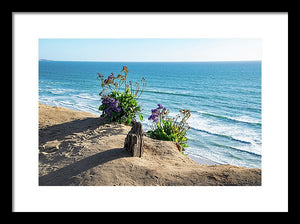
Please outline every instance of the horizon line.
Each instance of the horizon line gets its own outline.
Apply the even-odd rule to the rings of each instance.
[[[70,62],[133,62],[137,63],[142,62],[146,63],[148,62],[152,63],[155,62],[159,63],[160,62],[164,63],[168,62],[172,63],[172,62],[176,63],[177,62],[259,62],[263,61],[261,59],[253,60],[227,60],[205,61],[105,61],[87,60],[61,60],[43,59],[39,59],[39,61],[53,61]]]

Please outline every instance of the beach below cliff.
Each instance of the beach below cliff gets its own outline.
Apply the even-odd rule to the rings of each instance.
[[[124,139],[132,127],[116,123],[108,123],[102,118],[90,113],[70,110],[62,107],[54,107],[39,103],[39,186],[46,186],[164,186],[261,186],[261,169],[253,169],[229,165],[219,165],[199,164],[192,159],[180,153],[174,143],[169,141],[162,141],[144,137],[144,152],[142,157],[132,157],[124,148]]]

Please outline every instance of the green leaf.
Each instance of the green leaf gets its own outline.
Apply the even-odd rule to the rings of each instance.
[[[188,146],[187,144],[181,143],[180,145],[185,148],[189,147]]]
[[[142,123],[143,120],[143,116],[140,114],[138,114],[139,118]]]

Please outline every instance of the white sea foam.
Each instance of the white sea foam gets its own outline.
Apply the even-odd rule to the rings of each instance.
[[[196,114],[192,114],[192,115],[188,121],[189,125],[196,131],[201,131],[207,134],[215,135],[222,138],[226,138],[231,141],[236,141],[242,143],[247,143],[245,144],[239,144],[243,146],[242,150],[257,154],[261,154],[261,133],[256,131],[256,129],[252,128],[246,128],[240,125],[236,124],[227,124],[225,125],[220,122],[207,118],[204,118]]]
[[[77,95],[76,96],[80,98],[89,100],[98,101],[100,102],[100,97],[98,96],[97,98],[94,94],[93,96],[87,93],[81,93]]]
[[[231,119],[236,120],[241,122],[250,123],[261,124],[261,121],[257,119],[250,117],[246,115],[241,115],[243,116],[235,117],[228,117]]]
[[[65,90],[53,89],[48,91],[51,93],[54,94],[62,94],[66,92]]]
[[[208,116],[209,116],[221,119],[229,120],[239,122],[251,124],[261,124],[261,121],[256,118],[250,117],[246,115],[236,116],[238,117],[231,116],[219,115],[214,113],[202,111],[203,110],[198,110],[197,112],[203,115]]]

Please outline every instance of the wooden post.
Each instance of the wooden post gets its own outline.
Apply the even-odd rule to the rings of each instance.
[[[144,145],[143,138],[143,131],[142,124],[139,122],[135,122],[132,127],[127,136],[126,137],[124,144],[124,148],[131,153],[133,157],[142,157],[143,151],[143,143]]]

